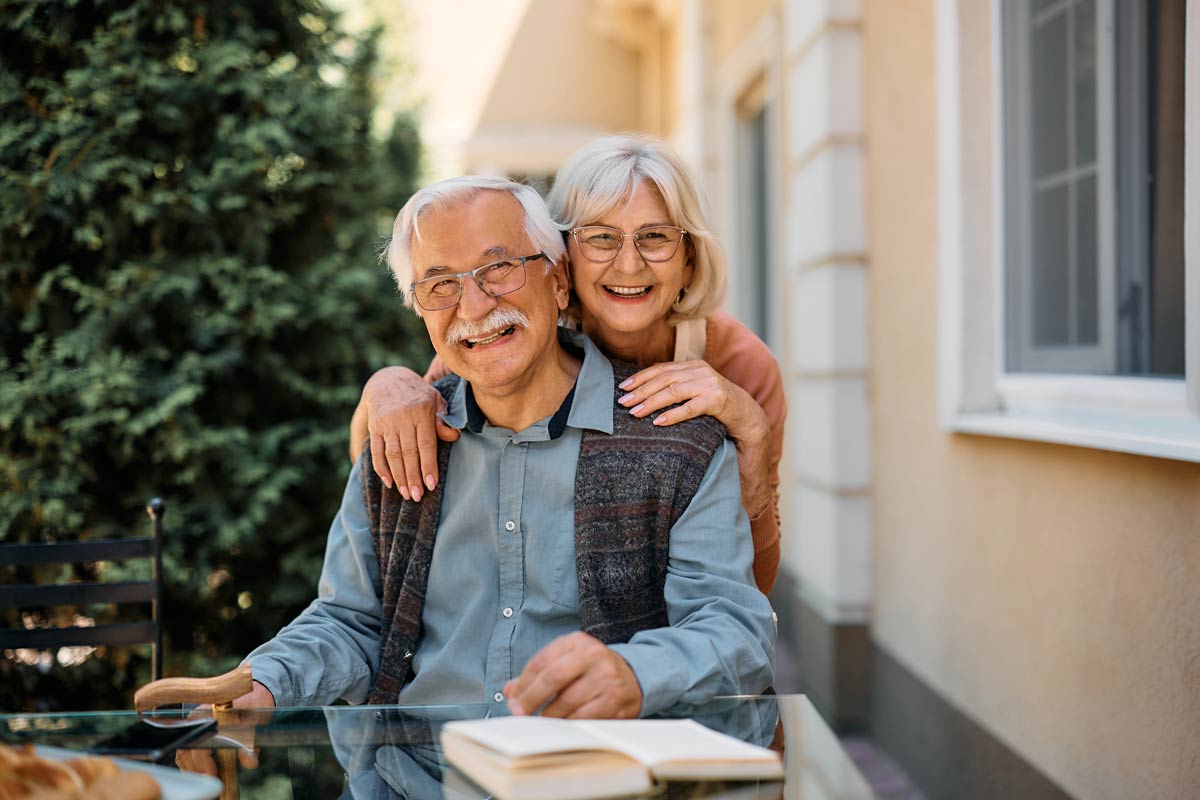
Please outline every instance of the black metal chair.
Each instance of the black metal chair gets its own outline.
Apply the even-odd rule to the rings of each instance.
[[[90,627],[0,628],[0,649],[33,649],[40,650],[77,646],[108,646],[150,644],[152,648],[152,680],[158,680],[162,671],[161,566],[162,521],[166,505],[156,497],[149,502],[146,509],[152,521],[151,536],[71,542],[0,544],[0,567],[45,564],[79,564],[88,562],[150,559],[152,575],[149,581],[121,582],[81,582],[46,584],[0,585],[0,608],[26,608],[60,606],[80,606],[102,603],[120,605],[150,602],[151,612],[149,621],[102,624]]]

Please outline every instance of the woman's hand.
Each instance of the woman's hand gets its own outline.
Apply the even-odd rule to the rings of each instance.
[[[770,429],[766,414],[750,394],[718,373],[705,361],[660,363],[639,371],[619,385],[627,393],[618,400],[636,417],[643,417],[670,406],[653,420],[653,424],[663,426],[675,424],[701,415],[710,415],[723,423],[737,446],[743,503],[752,520],[762,513],[772,501],[770,482]]]
[[[439,439],[449,442],[457,440],[459,432],[446,424],[436,415],[447,408],[441,394],[413,371],[402,367],[387,367],[376,372],[367,382],[352,427],[352,436],[361,443],[363,422],[369,435],[373,468],[387,487],[396,485],[403,498],[419,501],[425,492],[435,488],[439,479],[437,460],[437,444]]]

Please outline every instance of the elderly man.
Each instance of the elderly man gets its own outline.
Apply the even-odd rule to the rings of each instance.
[[[719,694],[760,692],[772,682],[773,628],[770,606],[752,582],[752,541],[742,508],[735,450],[716,421],[703,417],[664,430],[618,406],[615,384],[633,369],[610,363],[585,336],[556,326],[569,297],[563,241],[536,191],[508,181],[461,177],[426,187],[413,196],[398,217],[388,258],[444,363],[455,373],[436,384],[448,403],[444,422],[462,432],[455,444],[440,443],[441,484],[416,502],[381,484],[370,464],[369,447],[354,467],[329,537],[317,601],[248,658],[257,684],[237,705],[326,705],[337,699],[413,705],[489,702],[501,713],[586,717],[628,717],[688,709]]]

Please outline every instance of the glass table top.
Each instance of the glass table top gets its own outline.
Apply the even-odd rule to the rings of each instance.
[[[489,796],[444,760],[439,743],[440,726],[449,720],[482,718],[494,710],[493,704],[441,706],[345,706],[240,710],[219,713],[217,730],[164,757],[160,763],[216,775],[226,784],[222,797],[261,798],[484,798]],[[660,789],[661,796],[676,798],[799,798],[809,800],[873,797],[871,790],[815,708],[802,694],[720,699],[698,709],[691,718],[717,731],[782,752],[786,773],[785,781],[701,782],[672,783]],[[0,740],[11,745],[25,742],[83,751],[138,719],[134,711],[40,714],[0,714]],[[165,711],[146,716],[179,717],[188,712]]]

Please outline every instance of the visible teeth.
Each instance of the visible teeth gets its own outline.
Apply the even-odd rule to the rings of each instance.
[[[513,332],[516,326],[510,326],[488,337],[480,339],[473,339],[463,340],[468,349],[472,349],[476,346],[489,344]]]
[[[605,289],[614,294],[625,297],[636,297],[645,295],[651,290],[651,286],[637,287],[606,286]]]

